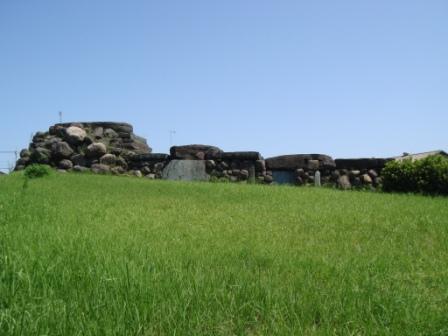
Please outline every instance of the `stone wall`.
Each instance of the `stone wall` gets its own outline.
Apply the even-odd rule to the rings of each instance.
[[[171,147],[170,154],[153,153],[145,139],[134,134],[132,125],[126,123],[106,122],[79,122],[77,123],[62,123],[51,126],[47,132],[37,132],[28,148],[21,151],[15,170],[20,170],[33,163],[47,164],[57,169],[65,171],[90,171],[98,173],[126,174],[153,179],[198,180],[224,181],[245,183],[284,184],[305,185],[314,184],[317,170],[322,185],[331,185],[346,189],[354,187],[378,187],[381,183],[381,171],[390,159],[363,158],[359,159],[339,159],[333,160],[330,156],[322,154],[298,154],[277,156],[265,159],[257,151],[226,152],[215,146],[197,144]]]

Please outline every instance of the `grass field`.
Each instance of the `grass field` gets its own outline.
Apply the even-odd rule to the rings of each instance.
[[[0,335],[315,335],[343,334],[348,335],[448,335],[448,199],[366,192],[347,192],[325,189],[226,184],[173,182],[109,176],[55,174],[49,177],[31,180],[27,188],[23,190],[23,175],[0,176]]]

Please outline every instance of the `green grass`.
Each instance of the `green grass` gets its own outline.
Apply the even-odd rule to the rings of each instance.
[[[227,184],[171,182],[121,177],[66,174],[54,174],[48,177],[31,180],[23,191],[23,175],[0,177],[0,335],[340,335],[448,335],[448,199],[364,192],[348,192],[326,189]]]

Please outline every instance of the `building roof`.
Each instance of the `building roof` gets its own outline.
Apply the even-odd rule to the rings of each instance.
[[[424,159],[425,158],[431,156],[439,155],[446,156],[448,157],[448,153],[442,150],[433,150],[435,151],[430,151],[426,152],[411,154],[407,153],[403,153],[403,155],[395,157],[394,158],[395,160],[400,161],[407,159],[416,160]]]

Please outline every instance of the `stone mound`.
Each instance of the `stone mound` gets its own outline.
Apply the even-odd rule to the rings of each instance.
[[[112,122],[74,122],[70,123],[59,123],[51,126],[47,132],[36,132],[28,149],[20,151],[20,158],[16,164],[16,170],[20,170],[33,163],[47,164],[54,167],[65,170],[73,169],[78,171],[93,167],[95,171],[110,171],[114,173],[123,173],[127,171],[133,156],[150,154],[151,150],[145,139],[134,134],[132,125],[126,123]]]

